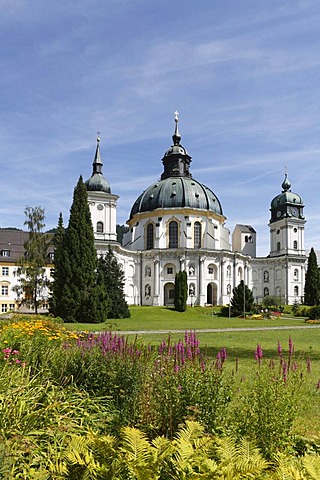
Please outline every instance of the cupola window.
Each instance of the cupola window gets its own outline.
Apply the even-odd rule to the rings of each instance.
[[[150,222],[147,226],[146,237],[146,249],[153,249],[154,247],[154,225],[151,223]]]
[[[169,224],[169,248],[178,248],[178,223],[175,221],[171,221]]]
[[[280,252],[281,248],[281,243],[279,242],[277,242],[277,252]]]
[[[296,250],[298,249],[298,242],[295,240],[294,239],[293,245],[293,249]]]
[[[202,234],[201,229],[201,223],[197,221],[194,225],[194,248],[201,248],[201,238]]]

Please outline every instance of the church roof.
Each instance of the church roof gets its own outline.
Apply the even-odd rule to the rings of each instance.
[[[286,172],[285,177],[285,178],[282,184],[282,193],[281,193],[274,198],[271,203],[271,209],[276,208],[283,205],[289,204],[293,204],[303,206],[303,200],[301,196],[295,193],[291,192],[291,184],[289,180],[288,179],[287,174]]]
[[[137,213],[147,212],[151,212],[157,209],[171,208],[187,208],[207,210],[223,215],[221,203],[212,190],[193,178],[189,168],[191,162],[191,158],[184,147],[180,144],[181,138],[178,128],[178,113],[175,111],[175,130],[172,138],[174,143],[165,153],[162,160],[164,166],[164,170],[159,181],[152,184],[139,196],[133,205],[130,214],[130,221]]]

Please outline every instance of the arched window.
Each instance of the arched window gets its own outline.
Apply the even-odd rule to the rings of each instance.
[[[299,294],[299,288],[300,287],[296,286],[294,288],[294,296],[298,296]]]
[[[197,222],[194,223],[194,248],[201,248],[201,223],[197,221]]]
[[[178,248],[178,223],[175,221],[171,221],[169,224],[169,248]]]
[[[103,222],[99,222],[101,221],[97,222],[96,229],[97,233],[103,233]]]
[[[279,242],[277,242],[277,251],[279,252],[281,249],[281,243]]]
[[[146,239],[146,249],[153,249],[154,247],[154,225],[151,223],[150,222],[147,226]]]
[[[294,273],[293,277],[294,275],[294,280],[298,280],[299,276],[299,272],[298,269],[294,269]]]
[[[298,242],[295,240],[294,239],[293,245],[293,249],[296,250],[298,249]]]
[[[249,242],[248,241],[248,236],[246,234],[245,239],[245,243]]]
[[[267,296],[269,296],[269,290],[266,286],[264,289],[264,294],[265,298]]]

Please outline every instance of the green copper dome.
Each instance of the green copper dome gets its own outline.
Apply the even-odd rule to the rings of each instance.
[[[99,191],[107,193],[111,193],[110,185],[107,179],[103,176],[102,171],[102,167],[103,165],[100,152],[100,148],[99,144],[101,139],[97,138],[97,145],[94,160],[92,165],[93,167],[93,172],[91,176],[85,183],[87,191]]]
[[[135,215],[139,213],[153,211],[157,209],[188,208],[205,210],[217,213],[223,215],[221,204],[217,197],[210,189],[193,178],[189,170],[191,159],[186,150],[180,143],[181,137],[178,130],[178,114],[176,113],[175,121],[176,125],[173,137],[173,144],[166,152],[162,160],[164,168],[160,181],[154,183],[147,188],[136,200],[131,210],[130,219]]]
[[[298,205],[303,206],[303,200],[301,196],[295,193],[291,192],[291,184],[287,177],[287,174],[285,174],[285,178],[282,184],[282,187],[283,191],[272,200],[271,205],[271,209],[276,208],[283,205],[290,204]]]

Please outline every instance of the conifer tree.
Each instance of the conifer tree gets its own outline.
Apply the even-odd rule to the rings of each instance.
[[[308,264],[305,278],[304,299],[304,304],[312,306],[319,305],[320,295],[320,279],[319,270],[317,262],[317,257],[315,252],[312,247],[308,259]]]
[[[180,271],[176,273],[175,278],[174,302],[175,309],[180,312],[184,312],[186,310],[187,294],[187,275],[186,271]]]
[[[124,292],[124,273],[115,256],[110,246],[105,256],[100,256],[98,260],[97,275],[97,284],[100,289],[100,294],[105,302],[105,299],[107,303],[107,318],[126,318],[130,317],[130,313],[127,302],[126,303]],[[106,295],[106,300],[103,296],[104,291]]]
[[[97,256],[94,244],[94,236],[90,212],[87,200],[87,191],[85,185],[81,176],[74,190],[73,201],[70,211],[69,223],[63,238],[61,246],[61,258],[56,260],[64,263],[57,268],[63,269],[64,275],[64,283],[58,309],[60,315],[65,321],[97,323],[103,320],[103,309],[99,308],[98,301],[100,291],[96,287],[96,276]]]
[[[46,275],[45,268],[47,261],[47,254],[51,239],[50,235],[43,233],[45,225],[44,221],[45,217],[45,211],[41,206],[31,207],[27,206],[24,211],[26,218],[24,223],[28,228],[29,236],[24,244],[25,254],[16,261],[18,266],[16,273],[18,279],[18,283],[13,289],[17,294],[18,299],[29,308],[33,308],[37,314],[38,308],[46,299],[47,288],[50,283]]]
[[[231,312],[233,316],[241,315],[245,312],[249,312],[252,310],[254,302],[254,298],[251,290],[245,285],[242,279],[239,285],[233,289],[233,296],[231,300]]]
[[[62,213],[60,213],[57,228],[54,235],[53,241],[54,249],[54,264],[53,281],[51,287],[50,312],[55,316],[61,316],[60,305],[61,300],[64,289],[65,283],[65,277],[63,247],[63,240],[65,232]]]

